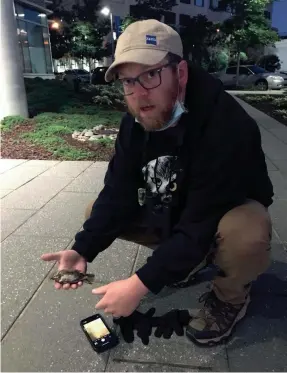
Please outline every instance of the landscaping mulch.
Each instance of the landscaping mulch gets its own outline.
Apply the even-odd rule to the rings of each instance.
[[[62,136],[66,141],[69,144],[79,149],[86,150],[94,152],[94,155],[93,160],[98,161],[110,161],[114,153],[114,146],[110,146],[99,143],[89,141],[85,142],[81,142],[75,139],[74,139],[69,135],[65,135],[63,136]],[[88,161],[92,158],[87,158]]]
[[[35,125],[30,123],[28,124],[22,124],[15,126],[12,130],[6,131],[2,131],[1,136],[1,158],[20,159],[40,159],[44,160],[53,159],[52,153],[48,151],[44,148],[36,144],[34,144],[26,140],[19,137],[22,133],[24,133],[35,130]]]

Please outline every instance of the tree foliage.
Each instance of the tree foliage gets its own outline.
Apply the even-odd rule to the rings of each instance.
[[[70,11],[63,9],[62,0],[53,0],[53,3],[50,7],[53,11],[51,18],[60,23],[59,29],[54,30],[50,28],[52,54],[53,58],[58,59],[68,54],[73,57],[90,59],[91,58],[99,60],[105,56],[109,55],[109,50],[103,46],[103,38],[110,30],[110,26],[109,21],[99,13],[101,7],[100,0],[78,0],[72,7]]]
[[[76,4],[73,5],[72,9],[74,21],[71,26],[72,38],[72,43],[71,52],[75,57],[84,58],[82,57],[100,60],[109,54],[107,49],[103,47],[103,38],[110,30],[110,25],[108,19],[100,15],[101,4],[100,0],[78,0]]]
[[[267,70],[267,71],[274,72],[281,69],[281,65],[280,60],[278,56],[274,54],[270,54],[268,55],[262,56],[257,63],[258,65],[259,66]]]
[[[132,23],[139,20],[147,19],[151,18],[161,20],[163,15],[177,5],[176,0],[136,0],[136,4],[131,6],[131,14],[127,15],[122,21],[121,26],[121,30],[122,32]]]
[[[129,15],[125,17],[122,21],[121,26],[121,30],[122,32],[131,24],[138,20],[138,19],[132,16]]]
[[[53,3],[49,7],[54,13],[49,17],[51,22],[53,21],[59,24],[59,28],[57,29],[50,27],[49,34],[50,32],[50,38],[52,57],[54,59],[59,59],[63,57],[68,54],[71,48],[70,44],[71,42],[71,34],[69,24],[72,20],[72,16],[71,12],[65,10],[62,4],[62,0],[53,0]]]
[[[273,43],[278,40],[278,36],[276,32],[272,30],[270,25],[265,16],[266,8],[270,2],[270,0],[250,0],[246,1],[240,0],[221,0],[220,5],[221,9],[229,9],[231,13],[231,17],[224,22],[220,30],[226,35],[226,39],[231,50],[237,57],[237,81],[238,81],[240,58],[240,51],[246,51],[248,47],[256,47]]]
[[[219,26],[208,20],[206,16],[202,15],[197,15],[197,16],[190,18],[190,20],[186,27],[182,27],[181,31],[181,35],[183,43],[184,51],[184,55],[187,60],[191,53],[191,58],[193,62],[199,65],[208,64],[209,58],[209,47],[216,46],[219,42],[220,44],[221,36],[218,31]]]
[[[173,7],[177,5],[176,1],[174,0],[136,0],[136,6],[140,8],[140,7],[154,9],[160,12],[168,11],[172,9]]]
[[[138,20],[143,19],[147,19],[151,18],[161,20],[161,18],[164,14],[166,12],[172,10],[173,7],[177,5],[176,1],[174,0],[136,0],[136,4],[132,6],[131,10],[132,8],[131,16]]]

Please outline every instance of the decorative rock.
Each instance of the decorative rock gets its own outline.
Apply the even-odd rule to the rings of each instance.
[[[87,131],[87,133],[86,131],[84,135],[86,136],[84,137],[90,137],[94,135],[95,134],[91,131]]]
[[[102,135],[94,135],[90,137],[89,140],[90,141],[94,141],[98,140],[102,138]]]
[[[104,130],[105,129],[104,125],[99,125],[97,126],[96,126],[92,129],[95,131]]]
[[[72,135],[72,138],[77,140],[81,142],[90,141],[97,141],[101,139],[109,139],[115,141],[117,137],[119,130],[118,128],[112,128],[106,127],[102,125],[99,125],[95,127],[94,126],[93,130],[89,129],[86,129],[81,132],[79,131],[74,131]],[[107,134],[99,134],[99,131],[104,132],[106,131]],[[116,133],[111,133],[111,132],[115,132]]]

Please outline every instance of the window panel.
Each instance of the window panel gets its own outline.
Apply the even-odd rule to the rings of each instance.
[[[33,71],[32,70],[29,47],[28,38],[26,27],[26,23],[22,21],[17,20],[18,28],[18,38],[20,50],[22,58],[23,66],[23,72],[26,73],[30,73]]]
[[[29,21],[46,26],[47,26],[47,15],[29,7],[23,6],[16,3],[15,6],[16,18],[17,16],[19,20],[25,20]]]
[[[210,0],[210,8],[213,9],[217,9],[219,6],[219,0]]]
[[[239,74],[242,75],[250,75],[250,71],[245,67],[240,67],[239,70]]]
[[[135,5],[130,5],[130,15],[136,18],[142,18],[155,19],[160,20],[162,15],[163,14],[159,11],[151,8],[147,9],[143,12],[143,10],[139,7]]]
[[[267,10],[265,10],[264,13],[265,17],[270,20],[271,18],[271,12]]]
[[[42,26],[36,25],[31,23],[27,23],[27,28],[29,47],[30,55],[31,59],[32,71],[34,73],[44,74],[48,72],[47,71],[45,53],[43,35]]]
[[[226,74],[232,74],[230,75],[236,74],[237,67],[231,67],[226,70]]]
[[[204,7],[204,0],[194,0],[194,4],[199,7]]]
[[[47,73],[53,73],[52,60],[51,53],[49,36],[48,29],[49,28],[43,27],[43,35],[44,49],[45,53],[46,65]]]

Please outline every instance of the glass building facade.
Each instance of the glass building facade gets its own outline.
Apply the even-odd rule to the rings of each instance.
[[[18,40],[22,62],[24,74],[37,74],[42,75],[49,74],[53,74],[53,70],[49,37],[49,32],[47,19],[47,15],[38,10],[21,3],[15,2],[15,14],[17,22],[17,28]]]

